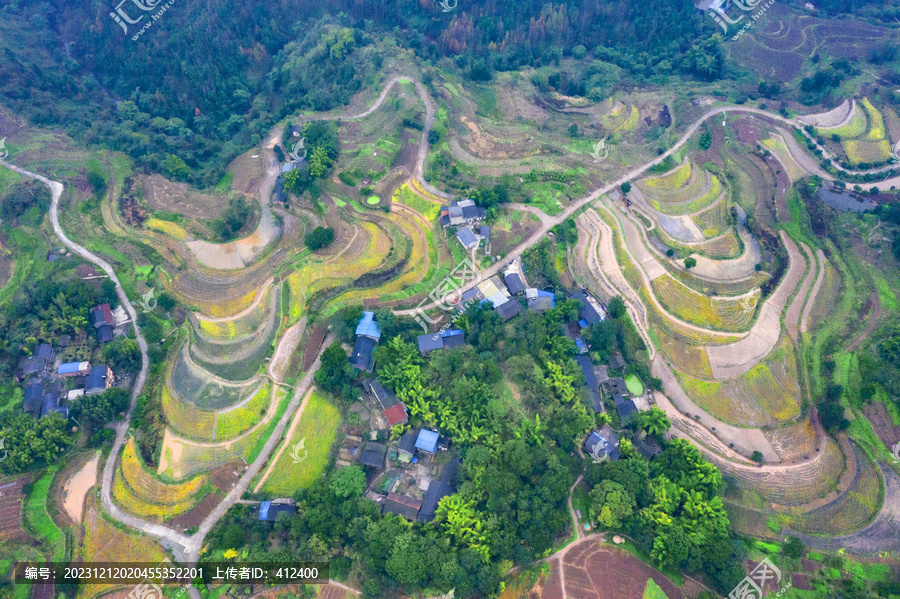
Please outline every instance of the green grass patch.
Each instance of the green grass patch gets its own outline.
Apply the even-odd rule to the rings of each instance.
[[[47,510],[48,496],[53,478],[57,471],[58,466],[51,466],[46,472],[34,485],[31,493],[26,500],[23,512],[24,520],[27,527],[36,537],[48,545],[52,551],[53,561],[62,561],[65,555],[65,536],[62,530],[54,523]]]
[[[382,199],[378,196],[373,195],[368,198],[367,197],[366,203],[369,205],[376,205],[380,203]]]
[[[215,187],[213,191],[217,194],[226,194],[231,188],[232,181],[234,176],[232,172],[226,172],[224,176],[220,180]]]
[[[326,398],[316,392],[312,392],[298,424],[292,435],[285,440],[286,448],[274,466],[273,472],[265,482],[262,490],[276,495],[289,496],[297,490],[307,488],[320,478],[328,463],[328,459],[340,422],[340,413]]]

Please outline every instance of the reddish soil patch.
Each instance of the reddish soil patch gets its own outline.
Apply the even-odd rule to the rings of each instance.
[[[227,493],[231,491],[235,483],[239,480],[240,476],[246,466],[240,461],[233,461],[214,469],[210,472],[209,477],[211,484],[221,491]]]
[[[810,581],[810,578],[808,574],[802,574],[796,573],[792,575],[792,586],[797,589],[809,591],[813,590],[813,587]]]
[[[310,368],[315,360],[318,351],[324,340],[327,331],[322,326],[316,326],[311,332],[305,348],[303,352],[303,360],[301,369],[304,373]]]
[[[548,589],[554,586],[554,575],[553,571],[543,596],[547,599],[562,599],[563,583],[566,599],[642,599],[648,580],[652,578],[670,599],[683,599],[684,595],[672,582],[659,572],[629,553],[598,542],[584,542],[565,553],[563,569],[564,579],[558,582],[556,595],[548,594]]]
[[[318,596],[318,599],[344,599],[349,596],[356,596],[341,588],[333,585],[326,585],[321,591]]]
[[[742,118],[733,123],[733,127],[736,133],[738,141],[742,144],[750,147],[755,148],[761,136],[761,129],[748,118]]]
[[[31,586],[30,599],[52,599],[54,596],[54,589],[55,585],[51,584],[36,584]]]
[[[886,406],[880,402],[873,402],[863,408],[863,413],[872,425],[877,435],[889,449],[900,443],[900,426],[894,425],[891,416],[887,410]]]
[[[558,558],[550,561],[551,571],[549,578],[543,589],[542,598],[545,599],[564,599],[561,583],[560,574],[560,567]]]
[[[822,565],[818,562],[806,558],[802,558],[801,563],[802,569],[806,572],[815,572],[822,568]]]
[[[4,482],[0,485],[0,517],[0,538],[6,538],[24,541],[31,540],[21,527],[21,513],[24,497],[21,488],[27,481],[27,476],[15,480]]]
[[[223,497],[217,494],[209,494],[202,499],[196,506],[184,513],[166,522],[166,525],[177,530],[185,530],[197,527],[201,524],[204,518],[219,504]]]

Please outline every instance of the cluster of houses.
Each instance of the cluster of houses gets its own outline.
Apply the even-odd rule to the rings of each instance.
[[[68,419],[69,405],[78,398],[102,393],[114,384],[115,378],[112,370],[107,365],[93,365],[88,361],[63,363],[56,355],[53,345],[41,342],[30,356],[21,361],[18,377],[24,387],[23,411],[36,419],[57,413]],[[98,341],[102,344],[113,340],[116,335],[124,332],[122,328],[129,320],[122,306],[113,311],[108,303],[90,308],[89,321],[94,328]],[[58,338],[60,346],[68,346],[71,341],[69,335]]]
[[[444,228],[453,227],[458,227],[456,237],[464,248],[468,251],[475,250],[483,241],[485,249],[485,255],[489,256],[491,252],[490,226],[483,224],[477,227],[472,226],[476,223],[485,219],[487,214],[485,209],[477,206],[473,200],[469,199],[459,200],[441,208],[439,219],[441,224]]]

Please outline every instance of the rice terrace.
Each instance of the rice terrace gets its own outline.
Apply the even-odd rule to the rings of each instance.
[[[632,2],[461,6],[401,0],[401,6],[262,4],[238,12],[175,4],[138,27],[140,3],[109,10],[78,0],[51,19],[5,6],[0,41],[9,54],[0,123],[0,597],[132,598],[134,581],[31,584],[19,571],[53,564],[172,563],[203,567],[328,563],[327,580],[149,579],[163,597],[200,599],[349,597],[664,598],[758,597],[900,599],[900,89],[900,32],[890,0],[859,7],[785,0],[756,13],[739,2],[682,2],[648,10]]]

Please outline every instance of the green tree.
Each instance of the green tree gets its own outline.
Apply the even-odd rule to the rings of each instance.
[[[625,520],[631,517],[636,506],[635,497],[621,484],[608,480],[604,480],[590,491],[589,496],[591,501],[590,508],[590,518],[605,530],[617,530],[621,529]]]
[[[71,410],[72,417],[94,427],[101,426],[118,418],[119,414],[127,409],[130,399],[130,393],[126,390],[113,387],[100,394],[81,397],[73,403]]]
[[[631,190],[631,183],[627,181],[623,183],[622,183],[620,187],[621,190],[623,194],[627,195]]]
[[[191,170],[183,159],[173,154],[167,154],[163,163],[163,168],[171,175],[177,179],[182,180],[188,180],[191,176]]]
[[[697,265],[697,263],[696,259],[692,257],[689,257],[684,260],[684,264],[687,269],[691,269]]]
[[[311,155],[309,161],[309,173],[314,178],[323,178],[326,172],[333,162],[329,157],[326,149],[322,146],[317,146],[312,149]]]
[[[306,245],[312,250],[315,251],[328,246],[333,242],[335,233],[334,229],[318,226],[306,236],[305,241]]]
[[[366,483],[366,478],[365,473],[361,467],[357,465],[353,465],[342,468],[333,474],[330,487],[336,496],[344,498],[359,496],[365,491]]]
[[[614,319],[620,319],[626,312],[625,304],[623,298],[620,296],[616,296],[611,298],[607,307],[608,316]]]
[[[51,464],[72,445],[75,439],[66,432],[67,421],[62,416],[55,414],[40,419],[36,419],[17,411],[5,419],[0,431],[0,438],[4,439],[4,451],[8,452],[7,458],[0,463],[0,468],[9,473],[21,472]]]
[[[664,411],[658,407],[654,406],[650,410],[641,412],[638,416],[637,421],[637,425],[643,430],[654,437],[661,438],[664,433],[671,427],[671,422]]]

